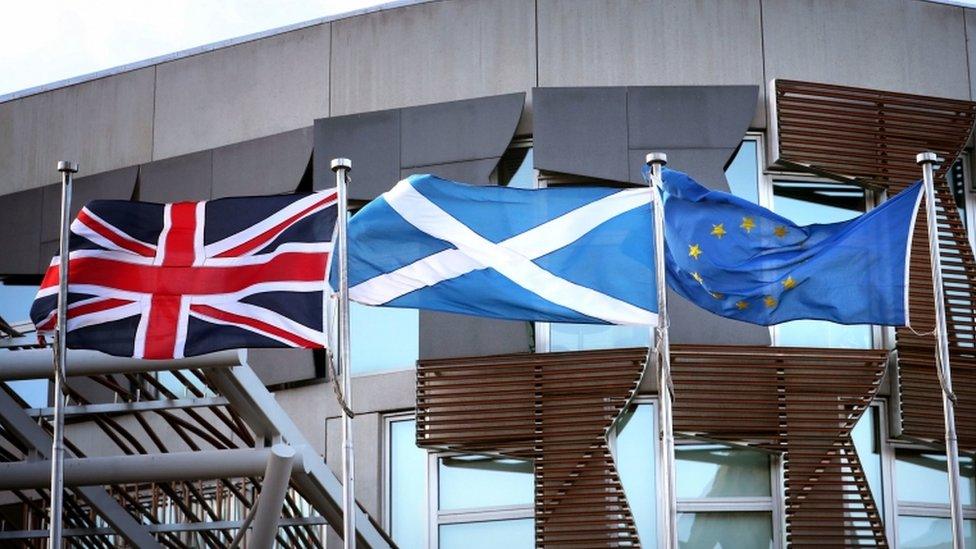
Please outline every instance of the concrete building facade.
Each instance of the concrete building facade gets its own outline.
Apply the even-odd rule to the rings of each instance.
[[[655,148],[669,153],[672,166],[806,223],[846,219],[880,202],[883,194],[774,165],[770,81],[793,80],[971,101],[976,99],[976,10],[924,0],[406,0],[332,19],[316,21],[0,97],[0,316],[13,324],[26,319],[32,293],[57,246],[58,159],[79,162],[75,205],[96,197],[165,202],[324,189],[334,186],[328,160],[341,155],[353,159],[351,196],[358,207],[410,173],[429,172],[470,183],[535,187],[585,181],[618,185],[638,184],[643,154]],[[647,331],[505,322],[410,310],[378,310],[357,306],[353,312],[353,395],[357,501],[401,548],[535,546],[532,466],[516,459],[429,452],[415,446],[416,361],[502,354],[648,346]],[[679,535],[684,547],[779,547],[792,543],[784,503],[782,458],[771,453],[688,438],[678,448]],[[899,439],[897,373],[891,369],[852,435],[886,538],[895,547],[947,547],[948,509],[938,448]],[[253,350],[246,360],[311,446],[334,472],[340,472],[340,410],[321,354],[292,350]],[[690,345],[709,344],[877,349],[893,347],[893,332],[879,327],[841,327],[809,322],[765,329],[713,317],[674,296],[674,342]],[[660,505],[654,502],[656,384],[647,378],[611,445],[643,546],[655,546]],[[973,242],[976,210],[969,142],[950,174],[960,214]],[[68,436],[87,456],[116,456],[120,451],[92,418],[70,421]],[[46,380],[7,382],[26,409],[45,408],[49,392]],[[963,461],[968,536],[976,544],[976,485],[971,454]],[[92,403],[113,402],[112,389],[80,379],[76,388]],[[159,417],[146,417],[172,447],[192,452]],[[7,530],[31,529],[12,518],[21,504],[5,492]],[[186,379],[161,375],[161,382],[186,396]],[[334,529],[323,525],[322,544],[338,547]],[[124,428],[140,429],[136,415],[117,415]],[[184,545],[209,545],[207,540],[186,537]],[[824,192],[843,198],[839,203],[820,200]]]

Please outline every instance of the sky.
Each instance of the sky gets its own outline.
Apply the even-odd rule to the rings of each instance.
[[[0,20],[0,95],[99,71],[215,42],[296,23],[386,3],[386,0],[34,0],[22,1],[6,0]],[[950,4],[976,6],[976,0],[943,0]]]
[[[388,0],[31,0],[4,2],[0,26],[0,95],[25,89],[231,38],[385,3]]]

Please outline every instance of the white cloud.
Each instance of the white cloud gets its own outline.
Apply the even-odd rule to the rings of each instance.
[[[31,0],[6,2],[0,20],[0,94],[16,91],[210,43],[383,3],[387,0]]]

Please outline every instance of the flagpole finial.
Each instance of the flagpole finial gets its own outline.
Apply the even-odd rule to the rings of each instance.
[[[78,163],[67,161],[58,161],[57,168],[59,172],[77,173],[79,171],[79,167]]]
[[[916,163],[920,165],[929,164],[938,164],[945,160],[939,157],[935,152],[927,151],[917,154],[916,159]]]
[[[660,152],[653,152],[647,154],[645,160],[647,165],[657,164],[666,165],[668,161],[666,153]]]
[[[351,170],[352,164],[350,159],[346,158],[333,158],[330,165],[333,172],[337,171],[340,169]]]

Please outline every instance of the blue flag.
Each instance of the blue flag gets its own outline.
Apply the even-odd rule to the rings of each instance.
[[[426,309],[513,320],[611,324],[656,324],[657,316],[650,188],[623,189],[575,187],[533,190],[469,186],[426,175],[416,175],[399,182],[393,189],[371,202],[351,218],[348,228],[350,298],[363,304]],[[336,273],[333,268],[332,280],[335,287]]]
[[[878,207],[852,220],[829,224],[797,225],[767,209],[727,193],[708,190],[683,173],[667,169],[663,172],[668,280],[670,286],[694,304],[721,316],[766,326],[796,319],[816,319],[848,324],[908,325],[908,263],[915,220],[922,194],[920,181]]]

